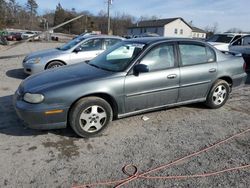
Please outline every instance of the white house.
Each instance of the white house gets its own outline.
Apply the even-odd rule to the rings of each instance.
[[[135,24],[128,28],[128,35],[141,35],[147,33],[155,33],[161,36],[170,37],[176,37],[193,38],[193,27],[188,24],[184,19],[180,18],[167,18],[169,19],[165,19],[151,20],[141,21],[136,24]],[[196,36],[201,36],[197,38],[205,38],[205,37],[203,32],[200,34]]]
[[[196,27],[192,27],[192,38],[200,38],[198,39],[202,38],[205,39],[206,37],[206,31],[205,31],[201,29]]]

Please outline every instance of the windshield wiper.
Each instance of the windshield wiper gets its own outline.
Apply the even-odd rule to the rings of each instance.
[[[88,64],[97,68],[100,69],[107,71],[112,71],[107,69],[106,69],[102,67],[100,67],[97,65],[88,63]]]
[[[87,63],[90,65],[99,69],[101,69],[101,67],[97,66],[98,65]]]

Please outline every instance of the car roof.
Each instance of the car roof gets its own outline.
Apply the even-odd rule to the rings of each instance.
[[[187,38],[182,38],[166,37],[139,37],[141,38],[126,39],[125,41],[131,42],[135,42],[149,44],[160,42],[169,41],[180,42],[182,41],[197,42],[205,44],[206,44],[208,43],[199,40]]]
[[[248,34],[242,33],[232,33],[228,32],[230,33],[218,33],[213,35],[233,35],[234,36],[239,35],[244,36]]]
[[[80,36],[80,38],[88,39],[89,38],[98,38],[96,39],[101,38],[107,38],[120,39],[124,40],[125,38],[117,36],[111,35],[89,35],[85,36]]]

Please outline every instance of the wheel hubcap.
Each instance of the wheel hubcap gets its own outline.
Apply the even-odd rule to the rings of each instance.
[[[214,104],[219,105],[223,103],[225,99],[227,94],[227,90],[226,89],[223,85],[219,85],[214,91],[213,96],[213,100]]]
[[[86,109],[81,113],[79,122],[82,129],[87,132],[92,133],[99,131],[105,124],[106,122],[107,116],[106,112],[102,107],[95,105],[93,106],[91,106]]]
[[[50,67],[51,68],[56,68],[62,66],[58,64],[56,64]]]

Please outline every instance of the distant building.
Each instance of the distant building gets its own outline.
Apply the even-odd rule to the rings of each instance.
[[[206,33],[207,35],[206,31],[205,31],[201,29],[196,27],[192,27],[192,38],[201,38],[205,39],[206,37]]]
[[[136,24],[135,24],[130,27],[128,27],[128,35],[142,35],[145,33],[153,33],[157,34],[161,36],[170,37],[178,37],[189,38],[193,38],[193,37],[195,33],[195,38],[206,38],[206,32],[200,29],[199,28],[199,33],[196,27],[194,30],[194,27],[190,26],[183,18],[169,18],[167,19],[163,19],[151,20],[141,21]]]

